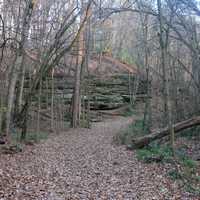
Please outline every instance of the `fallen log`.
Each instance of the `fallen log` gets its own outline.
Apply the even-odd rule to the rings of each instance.
[[[170,132],[168,127],[164,127],[166,128],[155,130],[153,130],[151,134],[140,137],[132,140],[132,146],[134,149],[141,148],[145,147],[146,146],[152,142],[152,141],[163,138],[163,137],[168,136]],[[176,133],[178,133],[183,130],[200,125],[200,116],[197,116],[181,122],[179,122],[173,125],[175,134]]]

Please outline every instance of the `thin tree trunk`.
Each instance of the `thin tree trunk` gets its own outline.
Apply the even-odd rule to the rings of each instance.
[[[47,76],[45,83],[47,93],[46,91],[46,109],[48,109],[49,103],[49,81],[47,80],[49,80]]]
[[[0,93],[0,138],[2,135],[2,127],[1,126],[2,122],[3,108],[3,93],[4,92]],[[3,85],[2,83],[4,82],[0,80],[0,86],[2,87]],[[3,91],[3,88],[0,89],[2,90],[0,91]]]
[[[28,111],[30,106],[30,102],[31,98],[35,95],[36,91],[37,86],[38,88],[39,82],[53,67],[57,65],[60,60],[66,53],[70,51],[76,42],[87,20],[87,17],[90,16],[90,12],[89,12],[91,4],[92,1],[89,1],[87,7],[86,11],[86,15],[84,19],[82,21],[76,35],[68,46],[62,49],[61,49],[59,53],[58,52],[54,58],[53,55],[55,55],[55,51],[59,50],[57,46],[60,41],[59,39],[62,38],[63,34],[64,34],[66,29],[75,21],[77,16],[74,17],[70,23],[65,24],[62,28],[62,32],[61,30],[57,32],[58,36],[54,41],[54,42],[49,49],[45,55],[39,67],[39,69],[35,77],[32,82],[29,92],[25,97],[23,106],[16,120],[15,120],[17,125],[22,127],[22,133],[24,134],[25,127],[27,127],[27,123],[25,126],[24,122],[25,124],[28,120],[24,119],[28,114]]]
[[[38,99],[38,103],[37,118],[37,126],[36,137],[38,140],[38,136],[40,133],[40,119],[41,105],[41,101],[42,87],[42,81],[40,81],[39,90]]]
[[[52,73],[51,76],[52,74],[51,79],[51,131],[54,132],[55,131],[54,122],[54,69],[52,69]]]
[[[167,30],[164,29],[163,24],[162,7],[161,0],[157,0],[158,12],[158,16],[160,31],[159,36],[160,34],[160,39],[161,57],[161,64],[163,75],[163,93],[164,111],[163,119],[165,127],[167,124],[168,126],[170,131],[171,145],[174,151],[174,131],[172,117],[172,107],[171,102],[169,98],[169,78],[166,67],[167,59],[167,53],[169,28],[169,26]],[[164,30],[166,33],[166,38],[164,42],[164,39]]]
[[[84,61],[83,59],[84,55],[84,47],[85,49],[84,41],[84,37],[85,23],[84,26],[79,35],[79,37],[77,43],[77,53],[78,53],[77,57],[77,61],[75,79],[75,83],[73,99],[72,119],[72,127],[75,128],[79,125],[80,121],[81,107],[81,97],[80,90],[81,76],[82,68]],[[90,8],[89,7],[89,11],[87,11],[85,10],[85,6],[82,1],[82,8],[84,12],[83,13],[81,17],[81,21],[86,18],[86,23],[89,18],[91,13]]]
[[[147,133],[151,132],[150,131],[150,127],[151,123],[150,121],[151,119],[150,114],[151,116],[150,109],[150,104],[151,98],[149,98],[150,94],[150,90],[149,69],[149,56],[148,43],[147,45],[148,39],[148,17],[146,14],[144,17],[143,27],[143,31],[144,49],[145,54],[144,59],[145,59],[144,63],[146,70],[146,85],[147,83],[146,87],[147,97],[145,103],[145,107],[143,121],[143,131]]]

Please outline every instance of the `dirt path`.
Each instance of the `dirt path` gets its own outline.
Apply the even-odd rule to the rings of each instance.
[[[27,147],[26,152],[21,153],[14,155],[0,155],[0,200],[29,200],[33,199],[42,200],[57,200],[78,199],[82,200],[86,199],[125,200],[139,199],[143,200],[178,199],[191,199],[189,198],[181,198],[175,185],[165,177],[166,173],[161,167],[156,164],[146,165],[139,162],[136,158],[135,152],[127,151],[123,146],[117,146],[112,144],[113,136],[119,131],[127,126],[131,122],[131,118],[117,118],[106,122],[94,124],[91,130],[85,129],[70,130],[55,137],[51,137],[46,141],[33,147]]]

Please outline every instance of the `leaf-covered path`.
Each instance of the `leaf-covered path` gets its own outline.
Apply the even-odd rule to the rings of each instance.
[[[33,147],[27,147],[25,152],[13,155],[0,155],[0,199],[3,200],[57,200],[78,199],[82,200],[86,199],[125,200],[139,199],[143,200],[178,199],[192,199],[190,198],[183,198],[175,184],[165,177],[166,172],[161,165],[155,164],[146,165],[138,161],[134,152],[128,151],[122,146],[117,146],[113,144],[113,136],[118,132],[126,127],[131,122],[131,118],[117,118],[93,125],[92,129],[82,129],[70,130],[55,137],[52,136],[47,140],[42,143],[38,144]]]

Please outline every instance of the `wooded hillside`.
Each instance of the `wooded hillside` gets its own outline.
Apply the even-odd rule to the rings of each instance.
[[[200,4],[198,0],[58,0],[0,0],[0,199],[33,199],[31,195],[35,195],[34,189],[38,190],[37,186],[31,186],[30,196],[26,197],[27,188],[18,187],[18,177],[24,184],[29,178],[30,174],[34,174],[34,184],[43,176],[35,169],[31,169],[37,166],[44,174],[44,184],[47,189],[43,189],[45,198],[40,195],[35,199],[47,199],[51,200],[64,199],[199,199],[200,175],[200,133],[200,19]],[[151,174],[154,170],[162,176],[163,184],[161,188],[151,181]],[[136,177],[140,180],[139,172],[147,175],[141,179],[150,187],[137,185]],[[138,160],[149,163],[162,162],[163,166],[151,166],[148,172],[146,165]],[[150,194],[139,195],[135,186],[142,188]],[[172,180],[168,178],[169,173],[175,179],[179,180],[174,190]],[[52,154],[55,162],[54,168],[58,167],[58,172],[50,167]],[[17,162],[19,156],[20,161],[28,168],[24,170],[26,179],[21,172],[24,166]],[[59,181],[49,180],[53,173]],[[54,189],[50,189],[48,181],[55,185]],[[84,192],[79,188],[78,181],[82,184]],[[155,180],[160,183],[159,177],[155,176]],[[108,172],[108,182],[104,178]],[[11,169],[20,177],[14,176]],[[77,172],[76,177],[70,170]],[[11,160],[7,154],[13,154]],[[26,159],[30,153],[30,162]],[[57,166],[57,162],[56,157],[61,164]],[[53,190],[52,197],[48,196]],[[105,188],[100,183],[105,183]],[[185,193],[185,188],[190,191]],[[139,166],[141,162],[142,172]],[[129,182],[124,181],[129,178]]]

